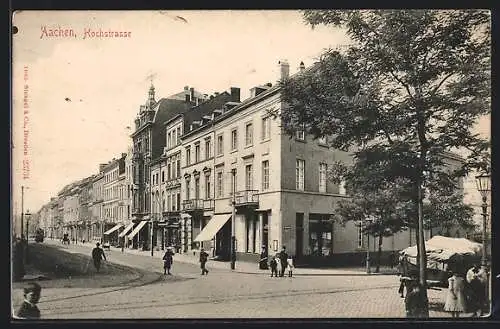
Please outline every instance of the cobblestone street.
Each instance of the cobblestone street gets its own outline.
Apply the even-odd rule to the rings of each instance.
[[[399,297],[397,290],[399,283],[397,276],[389,275],[337,275],[301,276],[290,278],[274,278],[264,275],[248,274],[232,272],[228,269],[214,268],[209,261],[210,274],[206,276],[201,276],[197,265],[174,261],[173,276],[164,277],[162,273],[161,262],[158,258],[145,255],[135,255],[114,250],[106,253],[110,262],[133,267],[148,273],[150,280],[135,284],[122,285],[117,287],[65,289],[61,288],[47,288],[42,291],[42,298],[39,306],[44,319],[70,318],[269,318],[357,317],[382,317],[399,318],[405,316],[403,299]],[[442,305],[443,291],[428,290],[432,307]],[[91,247],[71,244],[65,251],[73,253],[89,254]],[[21,290],[17,288],[14,292],[14,305],[20,301]],[[446,313],[431,309],[431,317],[444,317]]]

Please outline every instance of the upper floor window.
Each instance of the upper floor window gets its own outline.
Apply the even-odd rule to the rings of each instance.
[[[266,117],[262,119],[262,133],[261,138],[262,140],[266,140],[270,138],[271,123],[270,118],[271,117]]]
[[[186,147],[186,166],[190,165],[191,163],[191,150],[189,146],[187,149]]]
[[[161,179],[163,183],[165,180],[165,173],[162,169],[161,175]]]
[[[207,138],[205,141],[205,159],[209,159],[211,156],[211,138]]]
[[[344,195],[346,195],[346,192],[345,181],[341,181],[339,185],[339,194]]]
[[[181,133],[181,129],[179,126],[177,129],[177,145],[181,144],[181,137],[180,139]]]
[[[181,162],[180,157],[178,157],[176,162],[177,168],[177,177],[180,177],[181,175]]]
[[[218,172],[217,173],[217,197],[222,197],[223,195],[223,173],[224,172],[220,171]]]
[[[172,142],[171,147],[175,146],[176,145],[177,145],[176,131],[174,129],[172,132]]]
[[[170,131],[167,135],[167,146],[169,149],[172,145],[171,137],[171,133]]]
[[[171,180],[171,163],[168,163],[167,168],[167,174],[168,180]]]
[[[205,199],[210,199],[211,195],[210,190],[211,192],[211,182],[210,175],[206,175],[205,178]]]
[[[247,123],[245,129],[245,145],[248,146],[252,145],[253,143],[253,124],[251,123]]]
[[[301,140],[301,141],[305,140],[305,133],[304,129],[301,129],[296,131],[296,138],[297,140]]]
[[[245,166],[245,184],[246,190],[252,190],[253,188],[253,166],[250,164]]]
[[[217,154],[219,155],[223,155],[224,148],[223,141],[223,136],[222,134],[217,136]]]
[[[238,138],[237,129],[233,129],[231,132],[231,150],[237,150],[238,146]]]
[[[305,165],[305,161],[300,159],[297,159],[296,162],[296,189],[299,190],[304,190],[304,177]]]
[[[195,146],[195,163],[199,162],[200,160],[200,146],[201,145],[197,144]]]
[[[268,190],[269,188],[269,161],[267,160],[262,162],[262,190]]]
[[[319,168],[319,192],[326,193],[327,189],[327,164],[323,163],[320,163]]]

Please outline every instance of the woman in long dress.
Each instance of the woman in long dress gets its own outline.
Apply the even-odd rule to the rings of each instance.
[[[455,272],[452,277],[448,278],[448,288],[445,301],[444,310],[451,313],[453,318],[457,317],[458,319],[460,313],[465,312],[465,302],[464,289],[465,285],[464,280],[459,274]]]

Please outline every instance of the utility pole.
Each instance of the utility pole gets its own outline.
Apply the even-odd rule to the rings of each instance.
[[[236,170],[234,167],[231,171],[232,175],[233,186],[232,188],[233,192],[232,209],[231,233],[231,269],[233,270],[235,269],[236,255],[236,248],[235,227],[236,203],[235,193],[236,191]]]

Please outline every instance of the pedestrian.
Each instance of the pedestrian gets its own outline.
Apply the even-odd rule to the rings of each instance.
[[[262,248],[262,250],[260,256],[259,265],[259,269],[265,270],[268,269],[268,265],[267,267],[268,262],[267,251],[264,245]]]
[[[294,267],[293,260],[292,256],[290,256],[292,255],[288,256],[287,263],[287,268],[286,268],[288,272],[288,277],[292,277]]]
[[[24,299],[23,303],[16,313],[16,318],[27,319],[40,319],[40,311],[37,306],[41,295],[41,287],[38,283],[34,282],[30,282],[24,289]]]
[[[208,258],[208,253],[205,252],[203,248],[201,248],[200,253],[199,259],[201,270],[201,275],[209,274],[207,273],[210,272],[206,269],[206,265]]]
[[[407,293],[405,298],[405,302],[406,316],[409,318],[418,318],[425,317],[425,301],[423,300],[423,296],[421,288],[418,282],[414,281],[409,281],[407,287]]]
[[[393,269],[396,264],[397,257],[396,256],[396,252],[394,251],[393,250],[390,254],[389,263],[390,261],[390,268]]]
[[[281,266],[280,278],[281,277],[285,276],[284,275],[287,264],[288,255],[286,251],[286,247],[284,246],[283,245],[282,250],[280,254]]]
[[[407,278],[406,276],[408,271],[407,270],[407,259],[406,255],[402,255],[399,259],[397,268],[399,276],[400,276],[400,285],[398,290],[398,294],[399,292],[401,298],[404,298],[404,290],[407,282]],[[408,289],[406,289],[407,291],[408,293]]]
[[[482,311],[484,299],[484,288],[479,276],[480,267],[476,264],[474,266],[469,269],[466,275],[466,288],[467,306],[468,310],[472,311],[474,316],[482,316]]]
[[[271,276],[272,278],[274,274],[275,277],[278,277],[278,264],[277,260],[279,260],[280,259],[273,255],[269,263],[269,266],[271,270]]]
[[[170,271],[173,263],[173,256],[172,247],[167,247],[167,249],[163,257],[164,267],[164,275],[171,275]]]
[[[280,253],[277,253],[274,258],[275,258],[276,263],[277,271],[278,276],[280,277],[284,276],[282,274],[283,269],[281,261],[281,257]]]
[[[92,256],[93,262],[97,272],[99,272],[101,264],[102,259],[106,260],[106,257],[104,252],[102,248],[100,248],[100,243],[98,242],[97,241],[96,246],[92,251]]]
[[[460,313],[465,311],[464,285],[464,280],[456,270],[453,274],[448,280],[448,289],[446,295],[445,303],[444,307],[444,311],[451,312],[453,318],[458,318]]]

